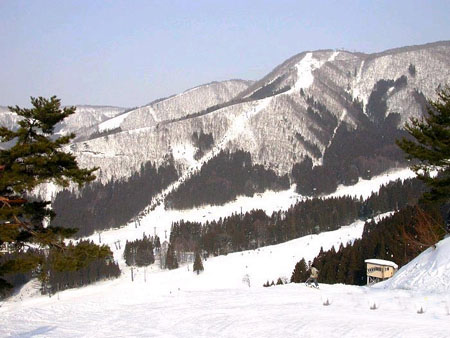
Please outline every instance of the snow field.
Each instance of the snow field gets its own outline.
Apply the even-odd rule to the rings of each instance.
[[[164,230],[170,230],[170,223],[179,219],[203,221],[215,219],[237,212],[260,208],[269,214],[273,211],[287,208],[301,197],[292,189],[282,192],[268,192],[256,195],[252,198],[240,197],[235,201],[220,207],[208,206],[188,211],[165,211],[161,205],[141,220],[141,227],[130,223],[125,227],[101,233],[102,242],[110,245],[123,271],[118,279],[103,281],[83,288],[66,290],[51,297],[39,295],[36,282],[31,281],[15,296],[0,304],[0,337],[13,337],[140,337],[358,337],[364,336],[409,337],[447,337],[450,330],[450,239],[443,240],[435,250],[428,250],[400,270],[394,278],[371,288],[343,285],[320,285],[320,289],[307,288],[302,284],[289,284],[265,288],[261,286],[267,281],[276,281],[279,277],[289,280],[295,265],[300,259],[311,260],[318,254],[321,246],[325,250],[351,242],[361,237],[364,224],[361,220],[333,231],[310,235],[281,244],[210,258],[203,262],[205,271],[199,275],[192,272],[192,263],[170,271],[160,269],[157,263],[145,268],[133,268],[134,281],[131,281],[131,268],[125,266],[122,256],[125,240],[141,238],[144,231],[152,235],[156,224],[158,234],[164,241]],[[402,171],[378,177],[371,181],[361,181],[350,191],[353,196],[367,196],[379,186],[393,179],[410,177],[411,172]],[[341,187],[335,195],[349,195],[347,187]],[[121,249],[116,248],[113,243],[121,240]],[[90,237],[98,243],[99,234]]]
[[[436,244],[436,248],[429,248],[413,260],[407,265],[403,267],[389,280],[376,286],[392,289],[405,289],[431,293],[436,292],[440,292],[447,293],[450,300],[450,236]],[[450,302],[447,303],[450,307]]]
[[[129,283],[122,283],[123,288],[114,287],[107,295],[103,292],[77,297],[73,295],[61,295],[60,301],[54,297],[33,305],[22,306],[6,311],[0,308],[0,336],[29,337],[33,336],[48,337],[145,337],[356,337],[373,337],[381,335],[387,337],[448,337],[450,326],[449,316],[445,312],[444,303],[437,296],[419,297],[403,291],[375,292],[371,289],[344,285],[322,285],[320,290],[308,288],[299,283],[265,288],[246,288],[193,291],[182,290],[155,296],[149,283],[145,289]],[[416,303],[421,301],[426,304],[424,314],[417,314]],[[370,300],[375,297],[379,303],[376,310],[370,310]],[[322,305],[327,298],[331,301],[329,306]],[[106,282],[102,289],[110,289]]]

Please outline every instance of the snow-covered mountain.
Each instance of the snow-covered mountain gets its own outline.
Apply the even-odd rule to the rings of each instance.
[[[76,107],[76,112],[63,121],[57,126],[56,131],[61,134],[76,133],[78,137],[84,136],[87,137],[93,132],[100,131],[96,128],[92,129],[91,127],[96,126],[125,112],[127,109],[122,107],[102,106],[78,105]]]
[[[168,98],[160,99],[130,112],[124,121],[120,123],[121,130],[132,130],[145,127],[153,127],[162,122],[167,122],[186,117],[193,114],[198,113],[210,107],[222,104],[229,101],[253,83],[252,81],[236,80],[227,80],[229,81],[215,82],[198,86],[182,93]]]
[[[15,114],[9,111],[8,107],[0,106],[0,118],[1,126],[3,126],[9,129],[13,129],[16,128],[19,117]]]
[[[325,152],[333,143],[337,129],[343,124],[349,129],[362,127],[366,120],[376,122],[395,112],[400,115],[400,125],[411,117],[422,115],[425,98],[436,98],[436,88],[449,82],[450,76],[450,42],[439,42],[425,45],[401,48],[374,54],[366,54],[337,50],[326,50],[300,53],[287,60],[262,79],[254,83],[242,81],[228,81],[200,86],[177,95],[128,112],[125,118],[115,119],[106,129],[116,128],[115,133],[73,144],[71,149],[77,156],[82,166],[101,166],[100,180],[106,181],[112,178],[130,177],[144,162],[151,161],[159,164],[169,155],[173,155],[181,172],[186,172],[195,162],[192,157],[192,134],[201,130],[213,136],[215,144],[210,152],[215,153],[222,149],[242,149],[250,152],[254,161],[282,174],[290,172],[294,163],[301,162],[305,156],[310,156],[315,164],[320,164]],[[98,129],[105,129],[106,121]]]
[[[79,138],[81,136],[87,137],[91,133],[99,131],[97,127],[93,128],[90,127],[96,126],[107,120],[111,119],[121,114],[127,110],[126,108],[107,106],[100,106],[78,105],[74,114],[71,115],[56,126],[55,132],[61,134],[66,134],[75,132]],[[21,118],[14,113],[10,112],[7,107],[0,106],[0,119],[1,125],[6,127],[9,129],[14,129],[17,125],[17,121]]]

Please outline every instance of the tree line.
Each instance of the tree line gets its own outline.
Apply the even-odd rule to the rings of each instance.
[[[312,263],[320,272],[319,281],[330,284],[339,283],[359,285],[366,285],[366,271],[365,260],[371,258],[383,259],[393,261],[401,267],[409,262],[429,246],[427,237],[432,236],[436,241],[442,239],[445,232],[439,225],[442,221],[440,209],[435,206],[420,206],[416,205],[406,207],[391,216],[376,223],[373,220],[365,224],[362,237],[344,247],[342,243],[337,251],[334,247],[325,252],[321,249],[319,254]],[[307,269],[304,259],[296,264],[291,278],[291,282],[304,282],[308,275]],[[435,220],[432,226],[423,232],[418,229],[425,226],[423,217],[425,209],[427,215]],[[415,238],[415,243],[409,239]]]
[[[174,249],[179,252],[202,250],[211,255],[217,255],[256,248],[280,243],[303,236],[337,229],[358,219],[366,219],[375,215],[417,203],[418,198],[423,193],[424,185],[414,179],[394,182],[382,187],[379,192],[373,194],[366,200],[348,197],[340,197],[324,199],[314,198],[298,202],[286,211],[278,211],[269,216],[263,210],[253,210],[244,214],[234,214],[228,217],[203,224],[181,220],[172,224],[170,242]],[[395,196],[404,196],[397,200]]]
[[[357,101],[351,101],[349,97],[343,103],[348,111],[358,120],[358,128],[354,129],[344,121],[337,127],[332,142],[323,155],[323,166],[314,166],[311,158],[305,157],[302,162],[294,164],[290,175],[297,186],[297,191],[304,195],[311,196],[335,191],[339,184],[348,185],[356,183],[359,178],[369,179],[393,167],[408,166],[405,156],[401,149],[395,145],[397,139],[407,136],[407,132],[398,128],[400,120],[399,114],[393,113],[387,115],[387,101],[388,97],[405,86],[407,80],[405,76],[395,80],[381,80],[376,83],[369,98],[365,114],[361,103]],[[308,105],[307,114],[315,120],[320,120],[327,133],[337,126],[337,121],[324,105],[315,101],[313,97],[306,98]],[[323,138],[320,133],[316,135],[319,139]],[[391,87],[394,91],[388,91]]]
[[[341,245],[337,252],[334,247],[324,253],[322,249],[319,254],[314,260],[313,265],[321,270],[320,279],[324,282],[329,283],[364,284],[366,275],[365,258],[375,258],[393,260],[401,267],[427,248],[431,247],[436,248],[436,243],[450,232],[450,165],[448,160],[450,155],[450,86],[438,91],[438,101],[427,101],[427,114],[421,119],[414,118],[405,125],[405,130],[411,137],[406,137],[396,140],[397,145],[403,150],[409,160],[417,160],[411,168],[417,174],[417,179],[427,185],[417,205],[403,207],[399,212],[377,223],[372,221],[365,224],[362,238],[345,247]],[[389,88],[406,85],[406,78],[402,77],[393,83],[383,82],[376,89],[375,97],[384,98]],[[305,263],[303,259],[295,265],[291,280],[299,282],[305,278]],[[369,112],[375,122],[382,123],[384,105],[378,106],[372,106]],[[393,197],[396,202],[408,197],[401,194]],[[429,174],[434,170],[438,170],[437,176]],[[415,71],[410,65],[410,72],[414,77]]]
[[[286,189],[290,186],[288,175],[279,177],[275,172],[260,165],[253,164],[250,153],[239,150],[235,152],[231,152],[222,150],[219,154],[204,165],[198,173],[194,175],[188,180],[181,184],[177,190],[169,194],[166,198],[166,207],[177,209],[186,209],[201,206],[207,204],[220,205],[233,200],[239,195],[243,195],[252,196],[254,193],[263,192],[267,189],[276,191]]]
[[[126,241],[123,255],[126,263],[129,266],[147,266],[155,262],[154,249],[160,249],[160,241],[158,236],[154,236],[156,238],[148,237],[144,235],[142,239],[138,239],[133,241]]]
[[[31,249],[24,251],[10,253],[0,256],[0,264],[10,262],[18,263],[27,261],[32,258],[39,260],[39,268],[34,270],[26,269],[22,269],[5,273],[2,277],[9,287],[0,289],[0,296],[9,296],[14,289],[23,285],[33,278],[37,278],[40,284],[40,290],[42,294],[52,294],[66,289],[84,286],[106,279],[120,277],[121,271],[117,263],[113,261],[112,253],[107,246],[98,246],[90,241],[81,241],[77,244],[69,243],[66,247],[64,251],[60,251],[40,249]]]
[[[111,181],[105,184],[96,182],[86,186],[78,193],[65,190],[58,193],[52,205],[56,215],[51,224],[55,226],[78,228],[77,236],[87,236],[97,231],[117,227],[126,223],[146,207],[155,195],[177,179],[178,175],[172,159],[168,159],[167,163],[158,167],[150,162],[143,165],[139,171],[126,180]]]

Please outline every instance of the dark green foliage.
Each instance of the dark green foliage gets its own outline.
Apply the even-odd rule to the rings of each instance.
[[[308,271],[308,267],[303,257],[295,266],[294,270],[292,274],[290,282],[293,283],[298,283],[305,282],[309,276]]]
[[[161,247],[160,239],[156,234],[155,236],[153,242],[154,244],[154,246],[158,251]]]
[[[315,100],[311,95],[306,98],[306,103],[308,104],[307,113],[310,118],[315,121],[323,128],[330,133],[334,131],[338,123],[337,117],[329,111],[325,105]],[[316,134],[316,136],[320,136]]]
[[[58,193],[53,203],[53,209],[57,214],[51,225],[69,227],[77,226],[79,230],[76,236],[87,236],[97,231],[117,227],[124,224],[134,217],[148,205],[156,194],[166,187],[178,177],[173,162],[170,158],[167,163],[158,168],[153,164],[149,162],[142,166],[141,170],[126,180],[112,181],[105,184],[97,182],[84,187],[78,195],[67,190]]]
[[[440,206],[450,199],[450,164],[448,160],[450,156],[450,90],[447,86],[445,90],[439,92],[439,101],[429,103],[427,116],[420,120],[413,118],[405,128],[413,139],[404,137],[396,143],[406,153],[409,160],[420,160],[411,168],[416,172],[417,176],[432,189],[426,193],[420,207],[414,207],[408,206],[392,216],[376,224],[374,222],[366,223],[362,239],[356,240],[353,244],[346,247],[340,246],[338,253],[333,249],[326,252],[321,252],[313,264],[321,270],[321,281],[328,283],[365,284],[366,280],[364,260],[368,258],[377,258],[395,261],[400,267],[407,263],[434,242],[442,238],[444,234]],[[405,194],[386,195],[386,191],[380,190],[378,196],[373,196],[363,203],[361,213],[367,216],[371,216],[373,211],[385,208],[384,203],[390,204],[397,203],[396,209],[412,202],[417,196]],[[388,88],[393,85],[401,86],[404,81],[399,83],[393,83],[383,82],[374,94],[374,100],[370,107],[370,113],[374,121],[379,124],[384,109],[385,97]],[[430,171],[435,169],[439,170],[439,175],[433,178],[429,176]],[[423,219],[423,215],[428,215],[432,221],[428,222]],[[420,192],[424,192],[424,188],[414,183]],[[419,100],[420,95],[416,93]]]
[[[73,243],[69,243],[63,250],[50,250],[48,260],[51,264],[52,268],[57,271],[75,271],[88,265],[95,260],[100,259],[109,259],[112,257],[112,253],[109,247],[105,245],[99,246],[90,241],[83,240],[74,245]]]
[[[366,284],[366,272],[365,259],[373,258],[384,259],[393,261],[401,267],[410,261],[427,247],[412,245],[404,235],[405,232],[420,241],[420,234],[416,230],[419,220],[418,218],[419,210],[418,206],[408,206],[391,216],[382,220],[376,224],[372,221],[365,224],[362,239],[356,240],[352,245],[351,243],[345,247],[341,246],[337,252],[333,249],[325,252],[321,251],[319,255],[313,260],[313,265],[321,271],[319,278],[321,282],[328,283],[340,283],[362,285]],[[439,208],[435,206],[428,205],[421,207],[436,220],[441,223]],[[433,230],[442,237],[441,229],[437,226]]]
[[[0,264],[0,288],[11,286],[3,277],[13,274],[41,270],[41,280],[46,280],[44,265],[59,271],[79,269],[86,266],[94,259],[103,259],[111,254],[109,248],[83,243],[65,246],[64,239],[74,234],[75,229],[63,229],[59,227],[44,227],[44,220],[54,218],[54,213],[47,208],[49,202],[31,198],[27,195],[39,184],[52,182],[65,188],[71,182],[81,185],[94,179],[93,173],[96,169],[80,169],[74,156],[61,150],[66,145],[76,136],[72,135],[60,137],[53,135],[55,125],[76,111],[74,106],[61,109],[60,100],[55,97],[48,98],[31,98],[32,108],[24,109],[17,107],[8,107],[23,119],[18,122],[19,128],[12,130],[0,126],[0,142],[9,142],[5,148],[0,150],[0,245],[8,245],[12,255],[2,257]],[[44,256],[26,248],[30,243],[47,250],[52,259],[44,260]]]
[[[372,217],[389,210],[398,210],[408,205],[412,206],[416,204],[420,196],[427,190],[425,185],[417,179],[410,179],[403,181],[399,180],[391,182],[387,185],[381,186],[378,192],[374,193],[366,200],[362,203],[360,211],[360,218],[365,219]]]
[[[42,285],[42,293],[47,293],[52,294],[66,289],[79,287],[94,283],[101,280],[112,278],[116,278],[120,276],[121,272],[118,264],[109,260],[101,259],[93,259],[86,265],[76,270],[65,270],[61,271],[51,268],[44,271],[48,277]]]
[[[262,165],[253,165],[249,152],[239,151],[232,153],[221,151],[218,155],[203,166],[200,172],[194,175],[188,180],[181,184],[179,188],[167,196],[166,201],[166,207],[180,209],[190,208],[207,204],[220,205],[230,201],[239,195],[244,195],[251,196],[255,193],[265,191],[266,189],[277,190],[287,189],[289,186],[289,180],[287,175],[280,177],[275,174],[272,170],[265,169]]]
[[[415,77],[416,73],[416,70],[415,65],[414,65],[411,63],[408,68],[408,70],[409,74],[413,77]]]
[[[0,274],[2,277],[0,280],[0,297],[8,296],[12,289],[23,285],[29,281],[33,276],[32,271],[33,267],[44,261],[44,257],[40,251],[33,249],[31,249],[26,252],[6,253],[0,256]]]
[[[0,192],[3,196],[16,194],[21,195],[31,190],[39,184],[51,181],[62,186],[66,186],[72,181],[79,184],[94,180],[93,172],[97,169],[79,169],[75,157],[60,150],[62,146],[67,145],[74,136],[70,135],[52,139],[54,125],[75,112],[75,107],[60,108],[60,100],[53,96],[49,100],[40,97],[38,98],[31,98],[32,108],[9,107],[9,110],[24,118],[18,122],[19,128],[16,132],[0,126],[0,137],[2,142],[17,141],[11,148],[0,151],[0,165],[4,166],[0,180]]]
[[[331,143],[323,155],[323,162],[321,166],[312,167],[312,160],[306,156],[301,163],[294,164],[291,174],[293,180],[296,184],[298,193],[310,196],[334,192],[339,184],[348,185],[356,183],[359,178],[369,179],[393,167],[406,166],[407,162],[403,158],[402,153],[395,144],[395,140],[406,135],[404,131],[397,129],[401,117],[397,114],[387,114],[387,100],[389,96],[402,89],[406,84],[407,79],[403,76],[396,80],[381,80],[375,85],[366,108],[367,116],[363,111],[362,102],[353,101],[349,98],[343,99],[342,103],[346,108],[349,114],[359,121],[358,129],[354,129],[344,121],[337,128],[337,119],[327,109],[323,104],[314,101],[312,97],[307,98],[308,107],[307,111],[309,117],[317,121],[325,128],[321,131],[313,131],[318,138],[325,142],[329,139],[329,135],[335,132]],[[320,157],[319,152],[308,144],[304,145],[315,157]]]
[[[407,82],[407,76],[403,76],[395,80],[380,80],[376,83],[370,96],[369,97],[366,109],[368,115],[372,122],[374,122],[376,126],[382,126],[385,120],[387,111],[387,101],[388,97],[394,95],[398,91],[406,86]],[[388,90],[393,89],[392,92]]]
[[[195,273],[196,271],[198,275],[201,271],[205,270],[204,269],[201,257],[200,256],[200,252],[197,250],[195,253],[195,257],[194,261],[193,270]]]
[[[251,94],[248,98],[248,99],[253,100],[259,100],[268,97],[272,96],[288,91],[290,88],[290,86],[286,86],[277,89],[281,83],[285,80],[285,76],[280,76],[270,83],[263,86]]]
[[[124,251],[124,255],[125,261],[128,266],[135,265],[139,267],[143,266],[147,266],[154,263],[155,260],[154,255],[154,250],[153,239],[148,237],[144,236],[142,240],[137,240],[130,242],[127,241],[125,247]]]
[[[169,244],[167,253],[166,254],[166,258],[165,267],[170,270],[178,268],[178,262],[176,254],[174,249],[172,245],[170,244]]]
[[[438,101],[429,101],[428,111],[428,115],[420,120],[416,118],[411,119],[411,122],[405,125],[405,129],[413,138],[403,138],[396,143],[406,154],[407,159],[412,160],[419,160],[412,167],[418,178],[425,182],[431,189],[424,197],[429,200],[436,200],[444,203],[450,200],[450,96],[450,87],[446,87],[445,89],[438,92]],[[430,177],[431,170],[438,170],[440,174],[436,177]]]
[[[295,135],[296,138],[302,145],[307,151],[311,153],[317,158],[321,157],[321,152],[317,145],[314,144],[306,140],[301,134],[297,133]]]
[[[214,144],[214,140],[212,135],[210,134],[205,134],[201,129],[200,133],[194,132],[192,136],[192,140],[194,145],[197,149],[196,153],[194,156],[196,160],[198,160],[202,157],[203,157],[205,152],[209,150]]]
[[[308,157],[304,158],[303,162],[294,165],[291,174],[293,180],[297,185],[297,191],[301,194],[311,196],[335,191],[339,184],[348,185],[356,183],[360,177],[367,179],[379,174],[390,168],[406,165],[401,152],[395,145],[395,140],[405,135],[403,131],[397,129],[399,118],[398,114],[390,114],[385,119],[381,127],[377,126],[364,115],[360,116],[364,122],[360,128],[352,129],[346,123],[342,123],[337,129],[332,142],[324,153],[322,165],[313,167],[312,160]]]
[[[204,224],[193,222],[180,221],[172,224],[170,242],[178,252],[193,252],[197,247],[209,254],[217,255],[244,250],[255,249],[259,247],[280,243],[299,237],[324,231],[335,230],[358,219],[366,219],[381,213],[414,204],[423,192],[423,185],[414,180],[408,180],[403,183],[400,181],[394,182],[382,187],[378,193],[374,194],[365,201],[348,197],[324,199],[316,198],[298,202],[286,211],[274,212],[271,216],[267,216],[262,210],[255,210],[242,214],[235,214],[231,216]]]
[[[71,243],[65,252],[58,250],[50,250],[46,258],[46,256],[43,250],[31,249],[26,252],[22,252],[10,254],[6,254],[0,258],[0,264],[7,262],[10,266],[13,265],[3,277],[5,282],[7,283],[6,288],[0,288],[0,296],[8,296],[12,286],[14,288],[22,286],[34,277],[38,277],[41,283],[41,290],[43,294],[48,293],[52,294],[58,291],[70,288],[83,286],[107,278],[118,277],[120,274],[120,270],[117,264],[111,261],[111,253],[107,247],[99,247],[87,241],[83,241],[80,245],[75,246]],[[33,271],[25,264],[29,264],[30,260],[35,260],[39,262],[39,269]],[[79,256],[77,260],[73,257]],[[74,251],[72,254],[67,251]]]

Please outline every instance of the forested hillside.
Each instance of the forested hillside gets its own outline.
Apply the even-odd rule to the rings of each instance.
[[[428,247],[427,236],[436,236],[437,240],[442,239],[444,233],[438,224],[442,223],[440,210],[434,206],[422,206],[433,219],[435,223],[423,233],[420,228],[420,222],[424,222],[422,209],[418,206],[408,206],[393,215],[377,223],[369,222],[365,224],[362,238],[355,241],[353,245],[341,246],[337,251],[333,248],[325,252],[321,251],[311,264],[320,270],[319,282],[331,284],[338,283],[362,285],[366,284],[366,270],[365,259],[375,258],[393,261],[401,268]],[[304,263],[299,261],[293,273],[293,282],[303,282],[304,275],[299,274]]]
[[[127,223],[131,219],[139,214],[151,201],[154,196],[171,183],[176,180],[178,176],[172,161],[169,160],[167,164],[157,168],[154,164],[149,162],[142,167],[140,171],[127,180],[111,181],[106,184],[96,182],[85,187],[78,194],[67,190],[58,193],[53,203],[53,209],[57,214],[51,225],[66,227],[71,227],[79,229],[76,235],[80,237],[89,235],[98,230],[102,230],[120,226]]]
[[[345,197],[324,199],[316,198],[300,201],[286,211],[278,211],[269,216],[262,210],[255,210],[242,214],[237,214],[221,219],[203,224],[196,222],[181,221],[173,223],[170,238],[170,242],[177,252],[190,251],[201,249],[210,254],[216,255],[256,248],[279,243],[310,234],[318,233],[337,229],[358,219],[366,219],[378,214],[415,204],[424,191],[424,185],[416,179],[393,182],[381,188],[379,192],[374,194],[366,200]]]
[[[168,208],[181,209],[186,209],[200,206],[205,204],[220,205],[230,201],[240,195],[252,196],[254,193],[263,192],[267,189],[275,191],[284,190],[289,188],[289,179],[287,175],[280,177],[272,170],[266,169],[261,165],[255,165],[252,161],[250,153],[243,151],[230,152],[226,151],[221,151],[218,155],[205,164],[199,172],[186,181],[175,191],[170,194],[166,197],[166,205]]]
[[[362,102],[346,100],[346,109],[359,119],[360,128],[353,129],[348,124],[344,123],[337,127],[333,138],[324,154],[322,166],[314,166],[311,158],[307,157],[301,162],[294,165],[292,171],[292,176],[297,186],[297,191],[302,194],[311,195],[334,192],[339,184],[348,185],[354,184],[360,178],[369,179],[391,168],[407,165],[404,154],[395,144],[395,140],[408,135],[405,131],[398,129],[401,115],[394,113],[388,113],[387,108],[388,90],[392,89],[389,94],[391,95],[405,86],[408,80],[403,76],[395,81],[389,81],[381,80],[377,82],[368,100],[365,115]],[[332,114],[327,111],[326,107],[315,101],[312,97],[308,97],[306,101],[309,105],[308,112],[311,116],[328,117],[325,121],[329,121],[330,128],[336,125]],[[419,100],[422,96],[418,93],[415,97]],[[321,125],[328,125],[323,120]],[[315,135],[320,139],[320,134]]]

